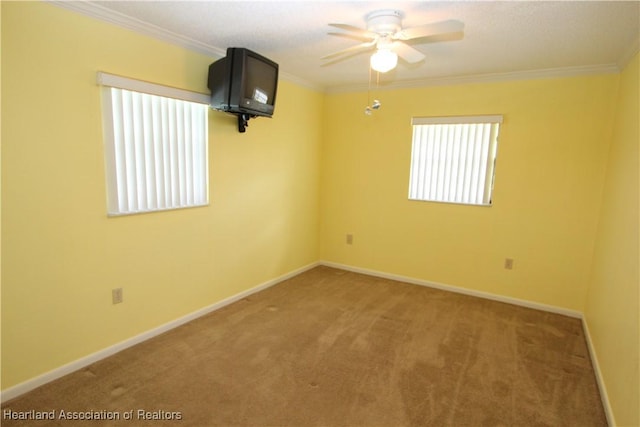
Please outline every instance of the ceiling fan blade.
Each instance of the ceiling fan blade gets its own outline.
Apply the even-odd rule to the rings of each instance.
[[[372,37],[362,35],[358,34],[349,33],[333,32],[328,32],[327,34],[329,35],[342,37],[360,41],[367,42],[372,40]]]
[[[348,31],[363,38],[369,39],[377,36],[377,33],[372,32],[361,28],[346,24],[330,23],[328,25]]]
[[[377,40],[373,40],[373,41],[363,43],[332,53],[329,54],[322,57],[321,59],[327,59],[335,56],[348,54],[349,53],[355,53],[355,52],[369,48],[375,45],[376,41]]]
[[[407,62],[411,64],[419,62],[425,59],[425,55],[416,49],[402,42],[397,41],[393,43],[393,51],[397,53],[397,55]]]
[[[425,37],[448,33],[462,32],[464,29],[464,23],[457,20],[448,20],[427,24],[422,26],[407,28],[400,31],[394,35],[394,38],[398,40],[408,40]]]

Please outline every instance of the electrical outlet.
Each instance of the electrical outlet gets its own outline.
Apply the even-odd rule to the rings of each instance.
[[[354,244],[353,243],[353,234],[347,234],[346,237],[346,243],[350,245]]]
[[[112,289],[112,304],[118,304],[123,302],[123,289],[121,288],[114,288],[116,289]]]
[[[508,270],[512,270],[513,268],[513,266],[514,260],[510,258],[506,258],[504,264],[504,268]]]

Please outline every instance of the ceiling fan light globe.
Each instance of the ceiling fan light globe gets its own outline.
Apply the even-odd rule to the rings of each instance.
[[[384,73],[391,70],[397,66],[398,57],[396,53],[389,50],[378,50],[371,56],[370,63],[372,69],[379,72]]]

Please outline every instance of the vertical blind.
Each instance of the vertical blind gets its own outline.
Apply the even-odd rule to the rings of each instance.
[[[503,116],[474,116],[470,117],[414,118],[412,122],[413,132],[409,190],[409,199],[479,205],[490,205],[493,183],[499,127]]]
[[[208,205],[208,171],[207,151],[208,130],[207,119],[208,105],[113,87],[105,87],[105,143],[109,215],[116,215]]]

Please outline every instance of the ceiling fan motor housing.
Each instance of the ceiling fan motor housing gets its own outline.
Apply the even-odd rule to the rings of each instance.
[[[402,29],[402,23],[403,13],[398,10],[380,10],[366,14],[367,30],[373,32],[383,35],[392,35],[398,32]]]

